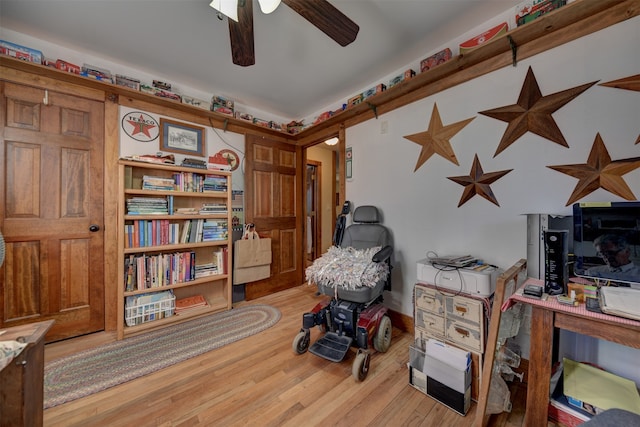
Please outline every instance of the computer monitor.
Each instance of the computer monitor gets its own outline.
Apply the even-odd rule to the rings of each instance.
[[[610,282],[623,286],[629,286],[640,289],[640,200],[631,202],[577,203],[573,205],[573,221],[574,225],[573,248],[576,258],[574,268],[574,275],[592,280],[599,284]]]

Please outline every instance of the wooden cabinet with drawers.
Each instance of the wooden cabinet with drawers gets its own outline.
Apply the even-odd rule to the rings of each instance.
[[[427,339],[432,338],[471,352],[472,360],[472,388],[471,395],[473,400],[477,400],[478,396],[486,337],[487,308],[491,302],[489,298],[480,298],[463,294],[454,294],[439,290],[434,286],[422,283],[417,283],[414,288],[414,314],[415,346],[424,351]]]

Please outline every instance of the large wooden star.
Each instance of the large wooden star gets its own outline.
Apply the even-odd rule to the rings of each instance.
[[[497,172],[484,173],[476,153],[473,163],[469,177],[467,176],[447,177],[451,180],[465,187],[458,206],[459,207],[465,203],[477,194],[483,197],[498,206],[500,205],[491,189],[490,185],[514,169],[505,170]]]
[[[547,167],[579,179],[579,181],[565,206],[568,206],[599,188],[602,188],[627,200],[636,200],[635,196],[621,176],[640,167],[640,157],[612,161],[610,156],[599,133],[598,133],[593,144],[586,164],[575,164],[569,165],[547,166]]]
[[[600,86],[610,87],[629,90],[634,91],[640,91],[640,74],[636,74],[628,77],[615,80],[609,82],[601,83]],[[636,144],[640,144],[640,134],[635,143]]]
[[[475,117],[444,126],[443,126],[436,103],[434,105],[429,126],[427,131],[405,136],[403,137],[422,146],[420,154],[415,167],[414,172],[418,170],[433,154],[437,154],[459,166],[459,164],[451,146],[450,139],[475,118]]]
[[[508,147],[527,132],[531,132],[565,147],[568,145],[560,129],[551,115],[556,111],[598,82],[596,81],[542,97],[540,89],[531,67],[529,68],[519,96],[517,104],[484,111],[478,113],[509,123],[507,128],[494,155],[494,157]]]
[[[601,83],[600,86],[610,87],[629,90],[636,91],[640,91],[640,74],[639,74],[615,80],[609,82]]]

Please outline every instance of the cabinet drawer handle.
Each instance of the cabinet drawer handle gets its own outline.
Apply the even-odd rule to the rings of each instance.
[[[463,316],[468,312],[468,309],[465,307],[461,306],[457,306],[456,305],[455,310]]]
[[[455,326],[455,331],[463,337],[466,338],[470,337],[469,336],[469,332],[466,330],[456,327]]]

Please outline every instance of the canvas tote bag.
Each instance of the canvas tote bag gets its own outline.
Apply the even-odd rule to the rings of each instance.
[[[247,283],[268,278],[270,277],[270,267],[272,259],[271,246],[271,238],[260,238],[257,232],[250,225],[245,225],[245,229],[243,238],[234,242],[234,260],[233,283],[234,285]]]

